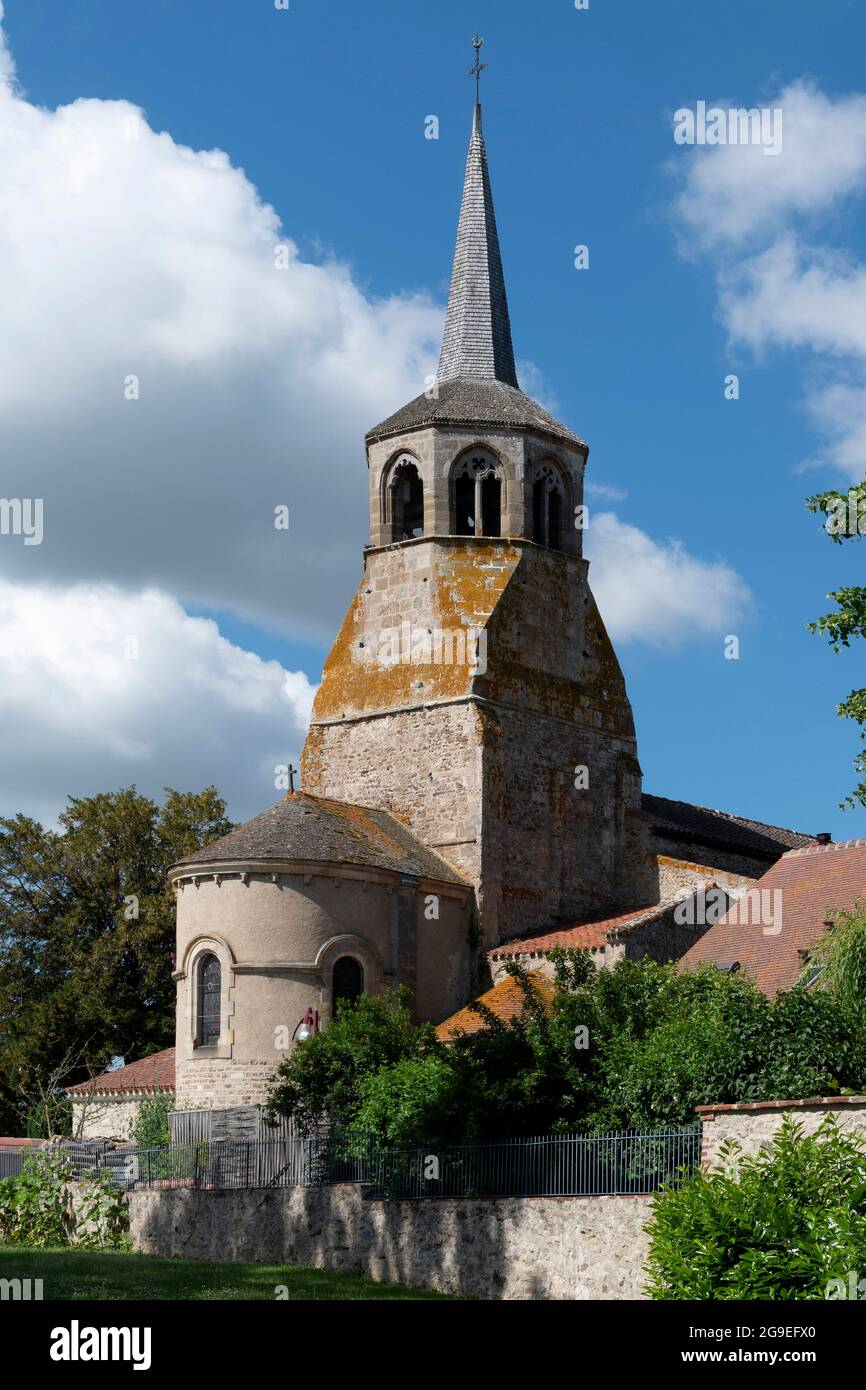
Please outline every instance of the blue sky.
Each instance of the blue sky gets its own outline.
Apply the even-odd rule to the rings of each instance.
[[[434,316],[446,296],[472,102],[470,35],[475,24],[486,37],[485,125],[517,355],[538,370],[544,400],[590,444],[589,479],[625,495],[594,502],[663,546],[673,537],[705,566],[720,562],[749,588],[751,599],[726,621],[672,623],[646,640],[627,624],[616,642],[635,711],[645,789],[841,839],[864,834],[864,816],[836,809],[851,783],[857,731],[836,717],[835,705],[863,680],[861,651],[835,656],[804,630],[830,589],[860,580],[863,550],[831,546],[802,504],[807,494],[855,476],[834,462],[834,442],[816,419],[815,401],[827,387],[862,387],[862,358],[839,329],[785,324],[778,304],[737,319],[720,287],[754,257],[794,233],[805,257],[858,267],[864,228],[860,151],[862,112],[845,100],[863,90],[864,13],[851,0],[769,0],[716,7],[595,0],[581,13],[567,0],[529,5],[500,0],[465,5],[295,0],[281,13],[267,0],[6,0],[4,28],[26,102],[52,110],[82,97],[134,103],[176,146],[223,151],[277,214],[304,264],[343,267],[358,293],[374,305],[402,296]],[[345,423],[322,426],[347,471],[345,557],[334,559],[334,587],[306,598],[292,570],[277,571],[267,602],[257,603],[254,584],[234,603],[230,583],[215,593],[160,560],[126,574],[108,543],[43,575],[34,557],[27,582],[159,584],[191,615],[211,615],[232,645],[316,681],[336,621],[350,599],[367,530],[362,429],[403,403],[398,366]],[[801,190],[777,207],[774,221],[719,241],[711,233],[713,187],[689,183],[696,152],[674,146],[672,112],[699,100],[749,106],[770,103],[803,78],[831,105],[828,140],[852,143],[854,167],[817,203]],[[171,749],[149,749],[145,771],[104,768],[150,788],[199,776],[232,789],[230,762],[246,755],[234,724],[224,740],[204,741],[199,761],[171,768]],[[321,460],[300,514],[306,532],[329,501],[331,485]],[[231,810],[245,816],[275,799],[263,781],[261,795],[239,784]],[[249,756],[261,767],[279,750],[278,720],[269,708],[269,738]],[[238,463],[238,487],[255,480],[258,439],[252,426],[250,454]],[[307,463],[287,438],[286,487]],[[18,810],[24,774],[7,784],[2,811]],[[740,660],[725,661],[722,640],[731,631],[741,638]],[[576,243],[590,246],[591,269],[577,273],[572,263]],[[740,400],[725,401],[722,380],[732,371],[740,376]],[[431,112],[441,120],[439,141],[424,140],[424,119]],[[37,809],[49,808],[55,790],[46,771]],[[286,754],[297,751],[300,726],[286,729]],[[749,185],[731,195],[748,203],[762,196]],[[212,214],[205,197],[197,210],[203,228]],[[683,214],[683,191],[702,211]]]

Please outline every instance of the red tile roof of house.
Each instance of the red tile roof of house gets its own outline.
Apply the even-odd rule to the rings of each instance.
[[[668,902],[640,908],[621,914],[583,923],[576,923],[531,937],[522,938],[497,946],[488,952],[489,959],[525,956],[535,954],[544,954],[556,947],[579,949],[601,949],[606,945],[610,934],[621,934],[644,922],[651,921],[672,905]]]
[[[67,1088],[67,1094],[74,1095],[90,1091],[119,1094],[134,1092],[173,1092],[175,1088],[175,1048],[168,1048],[116,1069],[104,1073],[93,1079]]]
[[[825,924],[834,910],[851,910],[859,898],[866,898],[866,839],[809,847],[788,851],[748,892],[778,892],[781,911],[780,931],[775,931],[770,920],[752,926],[753,917],[757,916],[758,898],[748,905],[742,898],[687,952],[678,965],[680,970],[692,969],[700,964],[729,965],[737,961],[741,969],[756,981],[761,990],[771,998],[795,984],[803,969],[802,953],[824,932]],[[767,900],[771,916],[776,899]]]
[[[519,982],[512,976],[508,976],[478,998],[477,1002],[484,1006],[503,1022],[519,1017],[523,1011],[526,994]],[[472,1034],[488,1027],[488,1021],[484,1014],[478,1012],[469,1004],[437,1026],[436,1032],[441,1042],[449,1042],[459,1033]],[[555,988],[551,980],[538,971],[531,971],[528,976],[532,990],[545,1006],[549,1005],[555,993]]]

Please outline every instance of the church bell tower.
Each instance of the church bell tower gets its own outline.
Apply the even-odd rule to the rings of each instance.
[[[475,104],[439,371],[434,385],[367,433],[371,542],[365,550],[363,577],[324,668],[302,757],[303,790],[320,796],[390,810],[473,883],[484,946],[640,902],[640,775],[632,714],[623,676],[589,587],[581,524],[587,445],[519,389],[479,103]]]

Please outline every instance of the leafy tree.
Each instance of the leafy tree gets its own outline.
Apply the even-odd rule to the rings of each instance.
[[[361,1080],[406,1058],[421,1056],[437,1044],[432,1024],[413,1024],[408,990],[403,986],[376,997],[363,995],[355,1002],[343,1001],[326,1031],[304,1041],[279,1065],[268,1098],[268,1112],[273,1116],[293,1116],[302,1132],[312,1132],[327,1117],[347,1128],[355,1125],[363,1100]]]
[[[828,990],[849,1009],[853,1017],[859,1019],[860,1027],[866,1026],[866,912],[866,900],[860,899],[851,911],[835,911],[825,932],[810,947],[803,977],[808,979],[818,967],[821,972],[818,982],[818,988]]]
[[[620,1035],[610,1040],[604,1049],[603,1114],[598,1117],[611,1127],[654,1127],[664,1124],[682,1124],[694,1119],[694,1106],[716,1102],[742,1102],[781,1098],[795,1099],[856,1086],[866,1077],[866,1049],[863,1035],[846,1009],[826,993],[793,989],[771,1002],[749,983],[714,972],[702,971],[679,978],[687,985],[682,998],[690,1007],[679,1007],[641,1039]]]
[[[802,1125],[787,1117],[770,1147],[743,1158],[739,1145],[730,1141],[722,1149],[722,1164],[710,1172],[700,1172],[679,1189],[666,1189],[653,1200],[647,1289],[656,1300],[793,1300],[848,1296],[850,1272],[856,1271],[855,1286],[866,1267],[866,1150],[861,1136],[839,1129],[830,1116],[815,1136],[803,1136]]]
[[[41,1098],[49,1091],[71,1085],[104,1068],[113,1056],[142,1056],[170,1044],[173,1034],[174,994],[171,973],[174,944],[174,900],[165,876],[169,865],[232,828],[215,788],[193,795],[167,789],[162,807],[130,788],[113,793],[72,799],[54,831],[23,815],[0,821],[0,1122],[8,1132],[20,1132],[28,1096]],[[64,1057],[77,1058],[68,1075],[57,1077]]]
[[[836,611],[822,616],[808,626],[810,631],[826,636],[835,653],[849,647],[852,639],[866,637],[866,586],[846,586],[829,593],[828,597],[837,603]],[[807,500],[808,510],[825,515],[825,530],[835,544],[841,544],[846,540],[858,538],[866,532],[866,481],[850,489],[847,497],[835,490],[815,495]],[[837,708],[838,715],[854,720],[861,730],[860,739],[866,739],[866,687],[853,691]],[[861,779],[842,806],[866,805],[866,750],[862,750],[854,760],[855,771]]]
[[[697,1104],[801,1097],[861,1088],[866,1077],[866,1034],[845,1001],[826,991],[795,989],[770,1002],[748,978],[707,968],[679,975],[675,966],[622,960],[611,970],[596,970],[586,953],[556,953],[553,999],[543,999],[518,963],[508,967],[524,991],[524,1006],[518,1016],[504,1021],[476,1003],[488,1026],[442,1045],[428,1025],[413,1026],[405,995],[385,1001],[362,998],[322,1035],[301,1045],[283,1065],[270,1104],[277,1113],[293,1114],[309,1129],[328,1115],[341,1126],[362,1128],[399,1147],[556,1132],[601,1132],[614,1129],[652,1129],[691,1123]]]
[[[451,1064],[443,1048],[425,1055],[405,1057],[361,1079],[359,1089],[361,1104],[355,1116],[355,1124],[360,1130],[374,1134],[386,1145],[404,1149],[419,1146],[436,1148],[447,1144],[462,1127],[465,1099],[460,1070]]]

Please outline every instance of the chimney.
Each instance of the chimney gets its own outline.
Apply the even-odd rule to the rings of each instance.
[[[832,835],[828,832],[821,832],[816,834],[815,838],[818,844],[825,845],[832,843]]]

